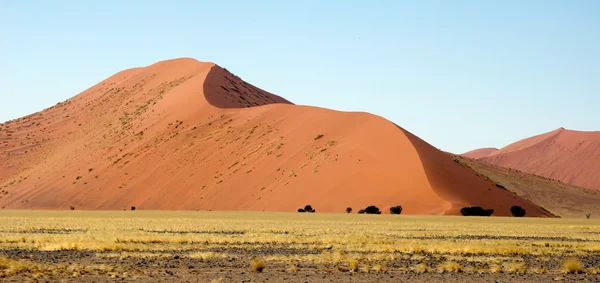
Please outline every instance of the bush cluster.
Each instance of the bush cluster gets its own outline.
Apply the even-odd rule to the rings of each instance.
[[[371,205],[364,209],[358,211],[360,212],[357,213],[362,214],[381,214],[381,212],[377,206]]]
[[[307,205],[303,208],[299,208],[298,211],[298,212],[302,213],[306,212],[311,213],[313,213],[317,211],[313,209],[311,205]]]
[[[461,214],[464,216],[491,216],[495,210],[491,209],[483,209],[482,207],[478,206],[474,206],[470,207],[465,207],[460,210]]]

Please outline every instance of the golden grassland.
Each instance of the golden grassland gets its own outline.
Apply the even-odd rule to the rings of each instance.
[[[558,219],[436,216],[278,213],[270,212],[112,211],[0,211],[0,275],[8,276],[24,272],[41,273],[77,274],[83,272],[120,272],[118,266],[95,265],[87,266],[55,266],[2,256],[2,251],[18,249],[29,251],[93,251],[98,258],[169,258],[175,254],[192,259],[223,260],[231,256],[238,256],[243,251],[253,271],[260,272],[272,265],[287,266],[287,272],[297,272],[300,265],[332,266],[341,271],[358,272],[389,272],[536,273],[580,273],[597,274],[600,270],[600,221],[591,219]]]

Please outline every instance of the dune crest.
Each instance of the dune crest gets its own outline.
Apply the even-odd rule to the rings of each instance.
[[[319,212],[344,212],[347,206],[358,209],[374,204],[387,214],[391,206],[403,205],[403,213],[422,214],[456,214],[464,206],[479,205],[495,209],[495,215],[509,215],[509,206],[522,205],[530,216],[553,216],[546,211],[508,191],[495,187],[469,169],[453,161],[451,157],[383,118],[367,113],[342,112],[314,107],[294,105],[285,99],[253,86],[215,64],[184,58],[160,62],[146,67],[120,72],[72,98],[40,112],[0,125],[0,169],[1,207],[23,209],[124,209],[133,206],[141,209],[200,210],[250,210],[293,211],[309,203]]]
[[[490,155],[499,150],[496,148],[483,148],[474,150],[461,154],[460,155],[460,156],[469,158],[476,159],[482,158]]]

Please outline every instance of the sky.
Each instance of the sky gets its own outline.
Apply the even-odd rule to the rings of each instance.
[[[385,117],[442,150],[458,153],[481,147],[502,147],[523,138],[564,127],[575,130],[600,130],[600,1],[534,1],[402,1],[398,0],[384,1],[280,1],[62,1],[0,0],[0,121],[5,121],[36,112],[73,96],[121,70],[149,65],[162,60],[185,57],[217,63],[252,84],[302,105],[311,105],[339,110],[368,112]]]

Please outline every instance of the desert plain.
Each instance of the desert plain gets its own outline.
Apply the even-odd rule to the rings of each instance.
[[[398,215],[371,215],[351,213],[317,213],[176,211],[5,211],[0,212],[0,275],[3,281],[22,282],[70,281],[102,282],[125,281],[162,282],[454,282],[517,282],[582,281],[597,282],[600,278],[600,226],[599,220],[581,219],[483,217]]]

